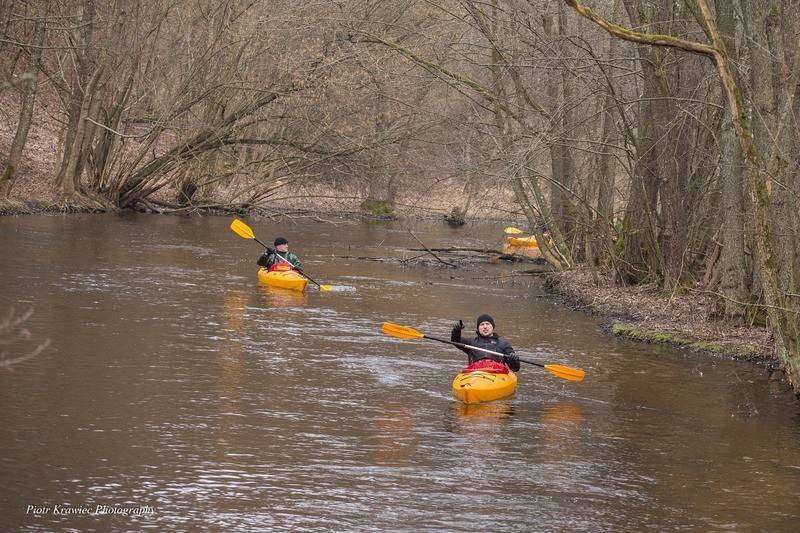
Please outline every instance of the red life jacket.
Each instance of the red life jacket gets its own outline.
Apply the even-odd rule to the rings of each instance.
[[[267,270],[268,272],[277,271],[288,271],[293,269],[290,265],[286,263],[281,261],[282,262],[275,263],[270,266]]]
[[[491,359],[481,359],[470,364],[462,370],[462,373],[469,373],[475,371],[480,371],[499,374],[508,374],[509,370],[503,363],[495,361]]]

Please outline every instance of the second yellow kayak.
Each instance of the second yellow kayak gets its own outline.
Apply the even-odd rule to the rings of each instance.
[[[467,373],[459,373],[455,378],[452,384],[452,388],[455,398],[467,404],[493,401],[509,397],[515,393],[517,382],[517,376],[512,372],[502,374],[479,371],[474,371]]]
[[[535,236],[525,237],[513,237],[507,236],[506,239],[507,244],[511,246],[524,247],[530,247],[535,248],[539,246],[536,240]]]
[[[283,271],[275,271],[269,272],[261,267],[258,272],[259,281],[264,284],[275,287],[299,291],[304,291],[309,280],[295,271],[291,270]]]

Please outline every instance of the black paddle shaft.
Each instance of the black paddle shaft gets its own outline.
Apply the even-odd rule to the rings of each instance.
[[[265,249],[269,247],[262,242],[257,238],[254,236],[253,235],[253,239],[258,243],[264,247]],[[249,233],[252,235],[252,232]]]
[[[440,338],[424,335],[424,338],[448,344],[467,349],[470,349],[485,352],[503,356],[504,354],[490,350],[485,349],[453,341],[447,340]],[[519,357],[519,361],[532,365],[540,367],[545,369],[545,365],[532,361],[520,358]]]

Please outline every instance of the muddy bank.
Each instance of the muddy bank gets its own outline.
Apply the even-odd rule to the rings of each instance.
[[[23,200],[15,199],[0,199],[0,216],[47,214],[94,213],[101,213],[127,211],[180,216],[205,215],[232,215],[246,217],[304,216],[309,217],[334,216],[338,218],[381,220],[392,220],[396,217],[386,216],[375,216],[368,213],[350,212],[338,213],[309,209],[282,209],[256,208],[249,209],[217,206],[210,207],[196,206],[188,206],[184,208],[163,208],[154,204],[150,206],[138,205],[134,208],[126,209],[120,209],[116,207],[99,203],[83,202],[64,202],[45,200]]]
[[[640,342],[665,344],[699,353],[747,360],[766,368],[771,372],[778,368],[778,362],[773,352],[771,335],[766,328],[753,325],[734,325],[718,320],[715,297],[700,292],[677,295],[666,294],[653,286],[621,287],[615,286],[607,280],[601,280],[600,286],[596,285],[590,270],[577,269],[572,271],[548,274],[545,281],[546,289],[560,298],[563,305],[599,316],[604,320],[603,328],[615,336]]]
[[[334,207],[319,205],[309,202],[309,206],[287,206],[283,207],[267,206],[229,206],[217,204],[211,205],[166,206],[148,202],[140,203],[131,208],[121,209],[103,201],[88,198],[65,202],[52,199],[26,199],[17,197],[8,199],[0,199],[0,216],[43,214],[100,213],[127,211],[178,216],[231,216],[266,218],[291,217],[316,219],[322,222],[331,219],[362,221],[389,221],[413,219],[418,220],[439,221],[450,224],[448,211],[432,207],[413,205],[399,205],[392,214],[377,213],[361,210],[356,206]],[[496,217],[485,214],[476,214],[466,219],[466,224],[474,222],[493,222],[518,225],[525,223],[509,209],[506,217]]]
[[[28,215],[90,213],[98,213],[115,211],[114,209],[98,204],[94,205],[90,203],[64,202],[33,200],[4,199],[0,201],[0,216]]]

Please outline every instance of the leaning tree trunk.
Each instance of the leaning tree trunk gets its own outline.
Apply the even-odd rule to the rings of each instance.
[[[548,208],[545,202],[544,198],[535,181],[538,178],[532,178],[529,182],[534,190],[533,194],[535,200],[532,202],[530,197],[526,191],[523,184],[525,180],[521,178],[512,178],[511,182],[517,204],[521,207],[528,221],[537,242],[540,243],[539,249],[544,259],[556,270],[561,271],[571,267],[568,260],[559,253],[557,247],[551,247],[549,244],[549,239],[545,238],[539,225],[539,221],[548,216],[547,211]],[[538,209],[534,208],[533,203],[536,203]]]

